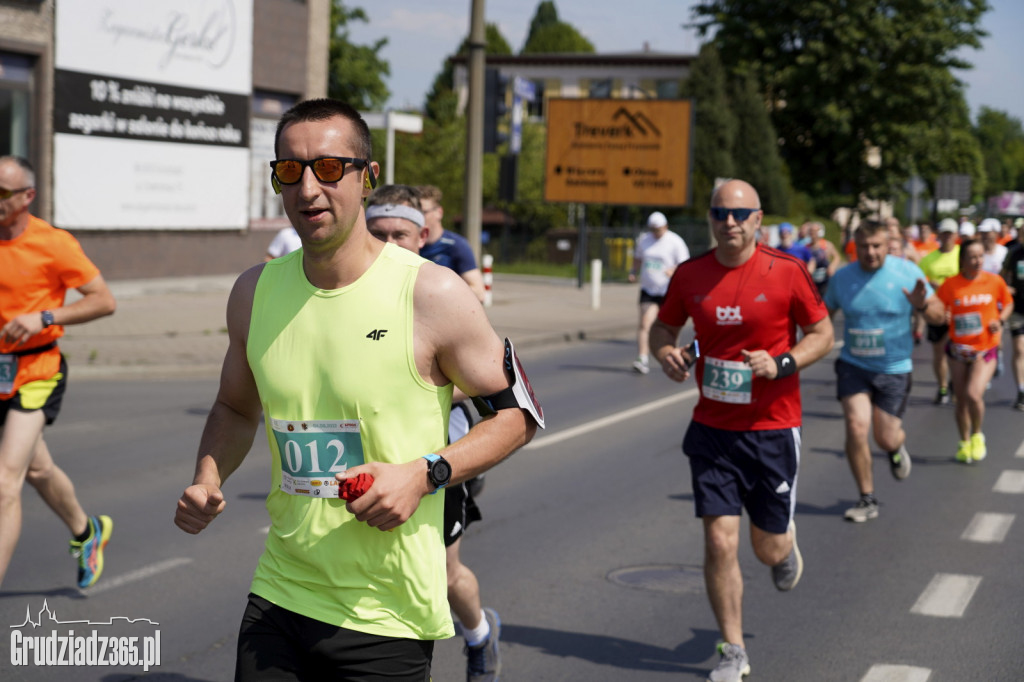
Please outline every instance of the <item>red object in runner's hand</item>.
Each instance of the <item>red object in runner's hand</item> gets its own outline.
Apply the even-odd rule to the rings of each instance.
[[[338,497],[347,501],[353,501],[357,499],[367,492],[372,485],[374,480],[370,474],[366,473],[362,473],[352,478],[345,479],[340,483]]]

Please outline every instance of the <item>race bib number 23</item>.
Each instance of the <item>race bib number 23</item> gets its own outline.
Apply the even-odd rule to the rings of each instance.
[[[331,421],[290,421],[271,419],[271,427],[278,447],[281,467],[281,489],[288,494],[316,497],[336,498],[338,482],[334,475],[364,463],[359,420]]]

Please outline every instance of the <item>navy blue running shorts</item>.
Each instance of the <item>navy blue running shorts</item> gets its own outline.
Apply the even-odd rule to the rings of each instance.
[[[238,635],[235,682],[255,682],[344,680],[352,682],[429,682],[434,641],[379,636],[342,628],[313,619],[282,608],[251,592]]]
[[[912,373],[888,374],[872,372],[837,358],[835,365],[835,370],[837,377],[837,399],[841,400],[845,397],[859,393],[867,393],[872,404],[888,414],[901,419],[905,412],[909,399],[912,383]]]
[[[752,524],[767,532],[778,534],[786,533],[795,508],[801,436],[799,427],[778,430],[734,431],[722,430],[691,421],[683,442],[683,450],[690,462],[696,516],[738,516],[746,509]]]
[[[0,401],[0,427],[4,426],[9,409],[24,412],[42,410],[45,417],[45,425],[53,425],[60,411],[66,387],[68,370],[64,356],[62,354],[58,373],[49,379],[33,381],[22,385],[14,395],[7,399]]]

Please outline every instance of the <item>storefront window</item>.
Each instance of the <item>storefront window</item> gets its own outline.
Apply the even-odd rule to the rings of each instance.
[[[0,51],[0,150],[13,155],[29,157],[30,121],[30,96],[32,80],[33,57]]]

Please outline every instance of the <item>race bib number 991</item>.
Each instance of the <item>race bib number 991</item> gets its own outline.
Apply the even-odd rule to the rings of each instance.
[[[288,421],[271,419],[271,427],[278,447],[281,466],[281,489],[288,494],[316,497],[336,498],[338,482],[334,475],[364,463],[359,420],[333,421]]]

